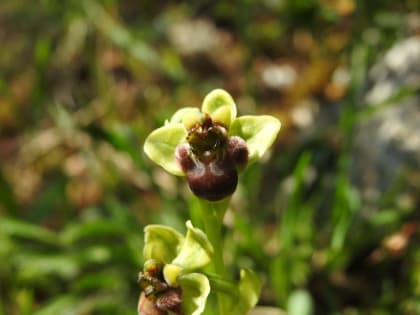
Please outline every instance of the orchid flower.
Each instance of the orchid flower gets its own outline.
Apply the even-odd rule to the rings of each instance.
[[[190,107],[181,108],[161,127],[153,131],[147,138],[144,145],[144,150],[148,157],[171,174],[179,176],[186,176],[189,187],[196,196],[209,201],[218,201],[230,196],[236,189],[238,178],[238,173],[248,165],[261,158],[274,141],[281,126],[279,120],[272,116],[266,115],[257,116],[251,115],[237,117],[237,110],[236,105],[230,94],[220,88],[210,92],[204,99],[201,109]]]
[[[141,292],[138,308],[138,315],[159,315],[170,314],[199,315],[204,311],[207,298],[210,292],[209,280],[200,270],[210,263],[213,253],[213,248],[204,232],[192,225],[190,221],[186,221],[187,233],[185,237],[174,229],[161,225],[149,225],[145,227],[145,235],[144,256],[145,262],[143,270],[139,275],[139,281]]]

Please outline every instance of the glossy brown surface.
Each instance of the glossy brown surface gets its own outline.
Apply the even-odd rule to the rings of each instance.
[[[220,200],[232,194],[236,188],[238,180],[238,175],[232,159],[226,155],[222,160],[214,160],[205,163],[200,161],[197,161],[194,168],[187,173],[187,178],[188,184],[193,193],[199,197],[211,201],[215,201]]]

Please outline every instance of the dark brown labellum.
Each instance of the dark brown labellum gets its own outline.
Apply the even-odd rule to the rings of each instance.
[[[187,178],[188,184],[193,193],[199,197],[211,201],[217,201],[232,195],[236,188],[238,180],[238,176],[233,162],[227,155],[222,160],[216,159],[207,162],[197,161],[194,168],[187,172]]]
[[[165,315],[165,311],[158,308],[157,307],[155,303],[155,300],[146,296],[144,292],[143,291],[140,295],[138,306],[138,315]]]
[[[248,150],[245,141],[238,136],[228,137],[226,127],[218,122],[214,122],[207,113],[202,122],[195,125],[189,130],[186,140],[188,142],[178,146],[175,153],[176,158],[187,177],[188,184],[193,193],[200,198],[210,201],[217,201],[225,198],[233,194],[237,186],[238,178],[238,169],[245,167],[248,161]]]
[[[156,304],[157,308],[158,308],[165,311],[170,311],[176,314],[182,314],[182,291],[179,289],[171,289],[159,296],[156,300]]]

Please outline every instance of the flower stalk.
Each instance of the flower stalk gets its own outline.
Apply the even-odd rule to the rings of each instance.
[[[211,264],[211,271],[227,282],[230,280],[226,269],[223,257],[223,238],[222,233],[223,219],[229,203],[229,198],[218,202],[209,202],[205,200],[199,199],[199,202],[205,231],[214,249],[214,255]],[[227,310],[228,306],[227,299],[224,292],[222,292],[217,294],[219,309],[219,315],[228,315]]]

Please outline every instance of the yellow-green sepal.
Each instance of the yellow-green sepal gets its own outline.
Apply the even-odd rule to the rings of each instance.
[[[175,152],[178,145],[184,142],[187,135],[187,131],[182,123],[169,123],[164,126],[153,131],[146,139],[144,145],[144,151],[151,160],[173,175],[181,176],[185,175],[175,157]]]
[[[205,275],[197,273],[190,273],[181,276],[178,278],[178,282],[182,290],[182,300],[183,311],[185,315],[198,315],[202,314],[205,308],[206,304],[207,298],[210,292],[210,284],[208,279]]]
[[[143,255],[145,261],[152,259],[159,262],[166,264],[170,263],[178,254],[178,252],[182,245],[184,241],[184,236],[175,230],[173,228],[161,225],[149,225],[144,228],[145,236],[145,242],[143,250]]]
[[[211,261],[213,254],[213,248],[205,233],[201,229],[195,228],[192,224],[190,220],[186,222],[187,229],[187,233],[184,241],[179,251],[177,256],[172,263],[182,267],[185,270],[196,270],[204,267]]]
[[[281,125],[280,121],[275,117],[267,115],[255,116],[250,115],[246,116],[242,116],[234,120],[230,128],[229,133],[230,136],[238,136],[245,140],[249,154],[248,155],[248,163],[252,163],[261,158],[273,143],[280,129]]]

